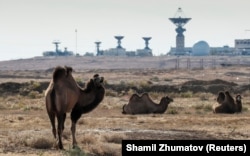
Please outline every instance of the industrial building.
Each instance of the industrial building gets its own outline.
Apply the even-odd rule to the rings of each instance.
[[[51,43],[55,44],[56,49],[54,50],[56,51],[47,51],[43,52],[43,56],[73,56],[74,55],[72,51],[68,51],[67,47],[64,48],[64,51],[61,51],[59,48],[59,44],[62,42],[56,41],[55,41]]]
[[[235,42],[235,53],[245,55],[250,55],[250,39],[236,39]]]
[[[250,55],[250,39],[235,39],[235,47],[230,47],[226,45],[221,47],[211,47],[206,41],[202,40],[197,42],[191,47],[185,47],[185,38],[184,33],[186,30],[183,26],[188,23],[191,19],[184,16],[184,14],[181,8],[178,9],[174,17],[168,19],[176,26],[175,32],[177,33],[176,38],[176,47],[171,47],[169,51],[165,54],[167,55],[180,56],[185,55],[192,56],[196,56],[219,55]],[[149,46],[149,42],[151,39],[151,37],[142,37],[145,43],[145,47],[141,49],[138,49],[134,51],[128,51],[123,47],[121,42],[124,36],[113,36],[117,41],[117,47],[104,50],[100,49],[101,42],[99,41],[95,42],[96,46],[96,56],[149,56],[153,56],[152,50]],[[73,55],[73,52],[69,51],[65,47],[64,51],[58,50],[58,46],[61,42],[56,41],[52,43],[56,46],[55,51],[47,51],[43,53],[43,56],[69,56]],[[92,53],[85,53],[84,57],[85,56],[94,56],[95,51]]]
[[[100,50],[100,46],[101,42],[95,42],[97,51],[96,52],[97,56],[103,55],[104,56],[153,56],[152,52],[152,48],[151,50],[148,45],[149,45],[149,39],[150,41],[151,37],[143,37],[143,39],[145,42],[145,48],[141,49],[137,49],[136,51],[126,51],[126,49],[122,47],[121,42],[121,40],[125,37],[123,36],[114,36],[117,41],[117,47],[108,49],[109,50]]]
[[[205,41],[199,41],[192,46],[194,47],[185,47],[185,38],[183,34],[184,30],[185,32],[187,30],[182,27],[191,20],[191,18],[187,18],[183,16],[183,12],[181,8],[178,8],[176,15],[172,18],[169,18],[170,21],[178,27],[175,29],[177,33],[176,40],[176,47],[171,47],[169,53],[168,51],[167,55],[175,55],[179,56],[183,55],[196,56],[219,55],[250,55],[250,39],[236,39],[235,42],[235,47],[230,47],[226,45],[221,47],[210,47],[208,43]]]

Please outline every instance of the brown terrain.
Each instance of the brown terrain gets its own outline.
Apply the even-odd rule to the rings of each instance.
[[[227,139],[234,140],[250,140],[250,58],[246,57],[191,58],[191,64],[187,63],[189,58],[176,58],[164,57],[142,58],[112,58],[79,57],[75,58],[38,58],[4,61],[0,61],[0,155],[14,156],[25,155],[32,156],[38,155],[42,156],[53,155],[57,156],[66,155],[99,155],[108,155],[121,156],[121,141],[125,139],[184,140],[223,140]],[[67,116],[62,140],[65,150],[58,150],[54,148],[55,141],[52,134],[50,122],[46,111],[44,93],[52,77],[53,68],[58,65],[67,65],[73,68],[73,76],[82,87],[96,73],[101,74],[105,79],[106,94],[104,99],[98,107],[89,113],[82,115],[76,126],[76,135],[78,143],[78,148],[72,150],[72,140],[70,128],[71,125],[69,113]],[[122,114],[122,105],[127,104],[131,95],[135,93],[142,93],[147,91],[151,97],[157,104],[162,96],[168,96],[174,99],[168,107],[166,112],[162,114],[146,114],[134,115]],[[243,106],[241,113],[229,114],[213,114],[212,107],[216,102],[217,92],[228,90],[234,98],[237,94],[241,94]]]

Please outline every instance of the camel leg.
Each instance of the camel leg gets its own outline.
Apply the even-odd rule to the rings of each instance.
[[[76,123],[74,122],[73,121],[71,126],[72,138],[72,143],[73,149],[77,144],[75,136],[76,128]]]
[[[81,116],[81,112],[78,110],[81,110],[76,108],[78,107],[74,107],[71,113],[71,121],[72,125],[71,126],[72,137],[72,141],[73,149],[76,145],[77,147],[77,142],[75,136],[76,128],[76,124],[78,120]]]
[[[53,110],[54,108],[53,109],[52,104],[50,100],[51,99],[46,99],[46,107],[47,113],[49,117],[51,123],[52,129],[52,133],[55,139],[56,139],[56,134],[55,119],[55,114]]]
[[[64,129],[64,125],[66,117],[66,113],[64,113],[63,115],[63,119],[62,132]]]
[[[57,115],[58,125],[58,145],[59,149],[63,149],[62,138],[63,127],[64,115]]]
[[[52,133],[55,139],[56,139],[56,134],[55,121],[55,114],[50,112],[48,112],[49,118],[51,123],[52,129]]]

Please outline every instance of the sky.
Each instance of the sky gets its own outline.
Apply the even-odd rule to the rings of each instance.
[[[191,47],[200,40],[206,41],[212,47],[221,47],[227,45],[234,48],[234,40],[250,38],[250,0],[145,0],[63,0],[0,0],[0,61],[35,57],[36,56],[42,56],[43,51],[55,51],[55,45],[51,42],[60,41],[59,49],[63,51],[66,46],[69,51],[83,55],[87,52],[94,52],[96,55],[96,46],[94,42],[98,41],[102,42],[100,46],[101,51],[117,47],[117,41],[113,36],[120,35],[124,36],[121,45],[128,51],[134,51],[145,48],[143,37],[153,37],[149,42],[149,46],[152,50],[154,55],[160,55],[168,53],[171,47],[175,47],[176,34],[175,30],[176,26],[170,22],[169,18],[175,17],[178,7],[182,8],[183,16],[187,18],[193,18],[183,27],[187,30],[184,32],[185,38],[185,47]]]

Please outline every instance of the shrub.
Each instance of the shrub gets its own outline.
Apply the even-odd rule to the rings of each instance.
[[[117,97],[118,95],[118,93],[112,90],[108,89],[106,89],[105,94],[106,96]]]
[[[121,144],[122,140],[126,137],[124,135],[120,134],[114,134],[116,135],[113,134],[111,135],[105,135],[104,138],[106,142],[113,143]]]
[[[66,150],[63,154],[66,156],[86,156],[88,155],[77,146],[75,148],[71,148],[68,150]]]
[[[27,145],[33,148],[38,149],[49,149],[53,147],[53,141],[49,140],[50,139],[40,138],[35,138],[31,139],[27,141]]]
[[[155,82],[159,82],[160,80],[157,76],[153,76],[155,77],[150,78],[150,80]]]
[[[172,108],[168,108],[167,113],[170,114],[178,114],[178,111],[176,109]]]
[[[207,112],[210,111],[208,112],[212,111],[212,106],[210,105],[200,104],[193,107],[197,110],[203,110]]]
[[[183,93],[181,93],[181,97],[184,98],[192,98],[193,96],[193,92],[189,91]]]
[[[40,96],[39,92],[35,91],[32,91],[28,93],[28,97],[32,99],[40,98]]]
[[[211,105],[204,105],[203,107],[204,111],[209,112],[211,112],[213,109]]]
[[[41,86],[40,82],[35,81],[31,81],[30,84],[31,89],[36,89],[40,87]]]

